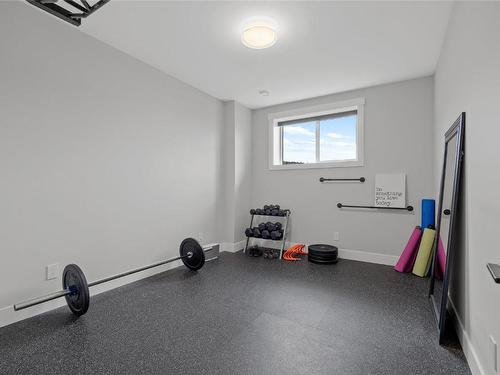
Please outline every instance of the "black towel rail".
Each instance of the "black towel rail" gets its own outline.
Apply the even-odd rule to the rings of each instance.
[[[331,181],[358,181],[363,183],[366,180],[365,177],[355,178],[328,178],[320,177],[319,180],[320,182]]]
[[[410,205],[406,207],[388,207],[374,206],[354,205],[346,205],[338,202],[337,207],[340,208],[352,208],[371,209],[379,209],[398,210],[405,210],[410,212],[414,210],[414,207]]]

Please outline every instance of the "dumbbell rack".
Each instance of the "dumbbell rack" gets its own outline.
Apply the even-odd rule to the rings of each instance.
[[[282,239],[276,240],[270,239],[266,239],[258,238],[258,239],[266,241],[281,241],[280,254],[279,260],[280,258],[281,260],[285,249],[287,233],[289,218],[290,214],[290,210],[285,210],[285,216],[262,215],[256,214],[251,214],[250,228],[253,228],[254,216],[264,216],[275,218],[280,217],[285,218],[285,221],[283,227],[283,235]],[[256,238],[254,237],[249,237],[247,236],[245,247],[243,252],[246,253],[249,244],[250,238]]]

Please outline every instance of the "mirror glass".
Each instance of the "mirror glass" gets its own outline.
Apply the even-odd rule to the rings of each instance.
[[[440,194],[438,203],[437,224],[436,228],[437,234],[434,244],[432,273],[429,291],[429,296],[431,300],[438,325],[440,343],[444,339],[445,325],[447,316],[448,294],[449,284],[451,269],[450,264],[453,258],[453,252],[455,248],[454,243],[456,236],[454,232],[456,219],[455,214],[457,210],[460,184],[460,178],[462,157],[457,157],[457,155],[463,155],[463,131],[465,124],[465,114],[462,114],[448,131],[445,136],[444,159],[441,177]]]
[[[455,176],[455,162],[457,151],[457,136],[456,135],[446,143],[446,160],[444,170],[445,175],[444,178],[443,201],[441,212],[441,223],[438,237],[441,242],[439,250],[444,252],[444,256],[442,259],[446,260],[446,253],[448,252],[448,247],[450,231],[450,221],[453,190],[453,179]],[[434,270],[435,274],[434,285],[434,297],[439,304],[442,299],[443,293],[443,270],[436,267]],[[438,306],[438,310],[441,311],[441,306]],[[445,269],[446,267],[446,261],[444,263]]]

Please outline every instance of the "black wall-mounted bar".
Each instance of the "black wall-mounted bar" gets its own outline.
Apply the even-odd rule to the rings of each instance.
[[[85,0],[63,0],[63,2],[69,5],[74,9],[79,11],[79,13],[75,13],[62,6],[56,4],[59,0],[27,0],[27,2],[59,18],[76,26],[81,26],[81,19],[87,17],[109,2],[111,0],[101,0],[92,5],[91,5]]]
[[[358,181],[362,183],[366,181],[365,177],[355,178],[328,178],[320,177],[319,180],[320,182],[333,181]]]
[[[487,266],[488,269],[495,282],[500,284],[500,264],[488,263]]]
[[[383,207],[373,206],[353,205],[345,205],[341,203],[338,203],[337,206],[339,208],[352,208],[371,209],[377,209],[396,210],[405,210],[410,212],[414,210],[414,207],[410,205],[406,207]]]

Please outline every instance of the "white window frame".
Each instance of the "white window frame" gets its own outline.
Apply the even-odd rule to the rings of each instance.
[[[309,169],[347,167],[360,167],[364,165],[364,110],[365,98],[357,98],[355,99],[342,101],[316,106],[296,109],[283,112],[268,114],[269,126],[269,140],[268,163],[270,170]],[[297,120],[351,111],[357,110],[357,132],[356,146],[357,155],[356,159],[350,160],[329,161],[301,164],[282,164],[282,144],[281,133],[279,123],[287,121]],[[319,142],[319,131],[316,131],[316,142]],[[319,153],[319,147],[316,147],[316,153]],[[319,160],[319,155],[316,155],[316,159]]]

